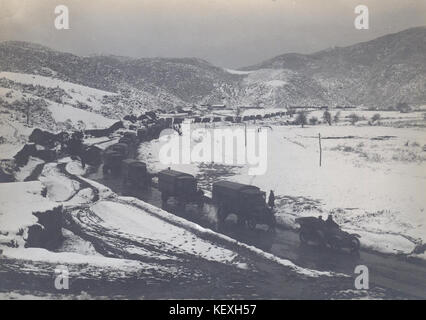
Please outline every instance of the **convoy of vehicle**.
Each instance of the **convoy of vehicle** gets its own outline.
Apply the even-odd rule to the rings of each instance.
[[[195,203],[201,208],[206,200],[203,191],[197,187],[197,179],[192,175],[174,170],[167,169],[155,174],[149,173],[145,163],[132,159],[134,150],[140,142],[150,141],[159,137],[161,130],[171,127],[169,121],[162,120],[134,132],[124,132],[118,143],[109,146],[103,153],[102,158],[104,174],[122,174],[123,183],[139,188],[150,188],[153,175],[158,177],[158,188],[161,193],[163,208],[167,202],[172,196],[180,207],[190,203]],[[273,210],[266,202],[266,194],[256,186],[227,181],[219,181],[212,184],[212,195],[211,202],[217,208],[217,212],[219,224],[223,224],[226,218],[231,214],[236,215],[239,226],[246,226],[250,229],[255,229],[258,224],[266,225],[269,231],[275,231],[276,222]],[[305,217],[296,219],[300,226],[299,235],[302,244],[314,244],[339,250],[344,248],[354,253],[360,249],[359,235],[346,233],[339,228],[329,228],[326,221],[313,217]],[[199,118],[198,121],[205,122],[204,119]]]

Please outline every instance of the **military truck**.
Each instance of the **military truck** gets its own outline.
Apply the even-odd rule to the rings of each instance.
[[[158,139],[162,130],[162,126],[156,123],[155,124],[151,124],[147,126],[146,139],[148,141],[155,139]]]
[[[113,151],[117,152],[121,154],[125,157],[127,157],[129,153],[129,147],[127,144],[123,143],[117,143],[110,146],[105,150],[108,151]]]
[[[122,154],[116,151],[110,150],[108,150],[103,153],[103,173],[106,174],[110,173],[115,174],[116,174],[121,171],[121,166],[122,162],[125,158]]]
[[[87,164],[91,165],[96,166],[100,165],[102,162],[102,150],[99,148],[95,146],[84,146],[83,151],[81,157],[83,161]]]
[[[137,136],[140,142],[148,141],[147,140],[147,129],[145,128],[139,128],[137,132]]]
[[[124,132],[123,136],[120,138],[119,143],[124,143],[128,145],[129,147],[134,146],[136,146],[138,142],[138,138],[136,133],[135,132],[127,131],[129,132]]]
[[[128,157],[129,152],[129,148],[127,144],[123,143],[117,143],[111,146],[110,146],[104,151],[103,156],[103,173],[105,174],[110,172],[114,174],[120,172],[121,168],[122,161]]]
[[[203,192],[197,188],[197,182],[194,176],[189,174],[169,169],[167,169],[158,173],[158,184],[163,204],[165,204],[170,197],[174,197],[178,202],[179,204],[183,205],[187,203],[197,203],[200,207],[203,202]]]
[[[212,199],[213,204],[218,208],[218,215],[219,223],[223,223],[227,216],[232,213],[238,217],[239,224],[248,226],[250,229],[254,229],[257,224],[264,224],[269,226],[269,230],[274,230],[275,224],[275,218],[273,212],[266,204],[266,194],[257,187],[251,185],[247,185],[229,181],[220,181],[213,184]]]
[[[127,159],[122,161],[122,169],[123,183],[138,187],[147,188],[151,185],[151,175],[148,173],[146,163],[131,159]]]

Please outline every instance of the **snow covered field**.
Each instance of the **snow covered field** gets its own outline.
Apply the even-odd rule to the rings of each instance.
[[[52,103],[48,108],[56,122],[62,122],[71,121],[72,125],[77,127],[79,123],[84,123],[84,129],[88,129],[105,128],[110,126],[114,124],[117,120],[107,118],[101,115],[91,112],[73,107],[69,105],[63,105],[55,103]]]
[[[426,242],[426,221],[424,192],[426,185],[426,153],[424,149],[426,142],[425,128],[401,128],[370,126],[328,126],[322,125],[305,127],[275,126],[268,130],[268,169],[265,175],[257,176],[247,176],[248,166],[230,168],[231,176],[226,178],[240,182],[256,185],[265,191],[274,190],[277,200],[277,217],[280,223],[295,228],[295,218],[301,216],[333,214],[334,218],[346,230],[362,234],[361,242],[363,246],[387,253],[399,253],[410,254],[416,246]],[[156,142],[143,144],[140,150],[140,157],[150,165],[151,170],[156,171],[168,167],[158,162],[158,153],[162,143]],[[188,165],[173,165],[171,168],[197,175],[203,180],[203,168],[198,163]],[[319,132],[322,137],[322,167],[319,166]],[[192,146],[196,145],[200,140],[192,140]]]
[[[25,242],[24,239],[27,235],[28,227],[37,224],[38,220],[34,214],[38,212],[43,212],[54,209],[60,205],[42,196],[42,192],[44,188],[43,184],[38,181],[30,182],[0,183],[0,247],[4,245],[11,245],[23,247]],[[19,206],[16,204],[19,200]]]

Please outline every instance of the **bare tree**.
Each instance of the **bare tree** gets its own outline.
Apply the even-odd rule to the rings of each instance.
[[[406,103],[405,102],[401,102],[397,104],[396,109],[402,113],[407,113],[411,111],[411,107]]]
[[[239,107],[237,107],[235,113],[236,117],[242,116],[241,115],[241,108]]]
[[[318,122],[318,118],[314,116],[309,119],[309,123],[312,125],[316,125]]]
[[[323,118],[325,122],[329,124],[331,127],[332,122],[331,117],[331,115],[329,111],[325,111],[323,114]]]
[[[30,99],[24,99],[24,104],[26,116],[26,122],[28,126],[30,123],[30,115],[31,107],[31,103]]]
[[[341,113],[339,110],[334,116],[334,120],[333,118],[335,124],[336,124],[340,121],[340,117]]]
[[[297,115],[296,120],[295,119],[296,124],[300,124],[302,128],[307,124],[307,119],[306,115],[304,111],[300,111]]]
[[[374,114],[371,120],[373,123],[381,119],[381,115],[379,113],[375,113],[377,114]]]
[[[357,114],[353,113],[348,116],[352,125],[353,125],[360,120],[360,118]]]

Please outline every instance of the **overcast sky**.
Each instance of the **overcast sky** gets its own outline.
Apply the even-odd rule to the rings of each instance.
[[[82,55],[99,54],[111,54],[138,57],[198,57],[224,67],[240,67],[257,63],[280,54],[291,52],[309,53],[334,46],[342,46],[372,39],[385,34],[396,32],[415,26],[426,25],[426,0],[241,0],[37,0],[0,0],[0,40],[22,40],[43,44],[53,48]],[[54,26],[54,7],[60,4],[68,5],[70,12],[70,30],[56,30]],[[370,15],[370,30],[355,30],[354,25],[355,14],[353,9],[360,4],[368,5]]]

